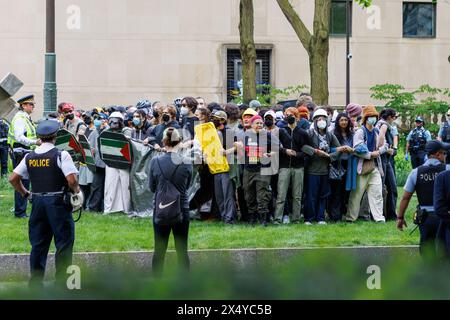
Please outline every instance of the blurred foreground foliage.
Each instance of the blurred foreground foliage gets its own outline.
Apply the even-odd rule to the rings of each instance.
[[[119,268],[107,270],[98,270],[92,273],[82,271],[81,290],[60,289],[49,281],[43,291],[30,291],[25,283],[9,290],[0,291],[0,298],[5,299],[147,299],[155,300],[164,299],[178,300],[193,299],[207,300],[216,299],[281,299],[286,300],[297,299],[450,299],[450,279],[448,275],[448,264],[424,264],[419,257],[403,254],[381,257],[371,256],[367,257],[345,254],[319,254],[315,250],[298,257],[287,260],[269,256],[254,265],[241,266],[228,260],[218,260],[198,265],[188,273],[179,273],[175,267],[175,259],[167,261],[163,277],[155,278],[150,274]],[[379,269],[380,289],[368,289],[368,283],[374,285],[374,274],[368,271],[369,265]]]

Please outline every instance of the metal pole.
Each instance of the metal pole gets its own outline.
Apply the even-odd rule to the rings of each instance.
[[[349,0],[346,0],[346,104],[347,106],[350,102],[350,61],[351,57],[350,50],[350,39],[351,17],[351,4]]]
[[[56,111],[57,96],[56,73],[56,65],[55,42],[55,0],[46,0],[46,42],[45,65],[45,72],[44,95],[44,117],[51,113]]]

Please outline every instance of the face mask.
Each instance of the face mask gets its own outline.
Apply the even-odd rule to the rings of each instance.
[[[287,123],[291,125],[295,123],[295,117],[291,115],[290,115],[287,117],[286,118]]]
[[[368,123],[373,126],[377,122],[377,118],[375,117],[370,117],[367,119],[367,123]]]
[[[220,127],[221,123],[220,120],[216,119],[213,119],[212,121],[216,128]]]
[[[141,119],[139,118],[133,118],[133,123],[135,126],[139,126],[141,123]]]
[[[272,127],[274,123],[273,120],[269,119],[266,119],[264,123],[266,127]]]
[[[158,118],[159,116],[158,112],[157,111],[153,111],[153,116],[154,118]]]
[[[101,120],[94,120],[94,125],[97,129],[98,128],[101,126],[102,122]]]
[[[85,123],[85,124],[89,126],[92,122],[93,121],[89,118],[88,118],[84,121]]]
[[[70,115],[69,113],[66,117],[66,119],[71,120],[75,119],[74,118],[74,114],[72,112]]]
[[[317,127],[320,129],[325,129],[327,125],[327,122],[324,120],[319,120],[317,123]]]
[[[170,120],[170,116],[168,114],[164,114],[162,117],[162,120],[165,122],[169,122]]]
[[[186,107],[182,107],[180,111],[180,114],[184,116],[185,116],[189,113],[189,109]]]

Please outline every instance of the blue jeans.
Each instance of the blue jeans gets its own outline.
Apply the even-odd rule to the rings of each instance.
[[[320,222],[325,220],[325,210],[327,198],[330,193],[330,187],[328,179],[328,175],[320,175],[306,174],[306,186],[305,213],[304,211],[305,218],[305,222],[309,222],[316,221]]]

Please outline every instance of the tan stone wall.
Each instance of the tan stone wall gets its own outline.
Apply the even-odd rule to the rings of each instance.
[[[71,101],[81,108],[112,104],[133,104],[141,98],[171,102],[175,97],[187,95],[202,95],[209,101],[224,102],[224,44],[238,44],[239,0],[56,0],[56,37],[58,101]],[[433,39],[402,39],[402,0],[374,0],[374,4],[380,8],[381,30],[367,29],[367,20],[371,15],[355,5],[353,17],[353,35],[351,42],[353,56],[351,68],[352,82],[351,100],[362,103],[371,102],[368,88],[376,84],[388,82],[402,84],[409,88],[415,88],[424,83],[440,87],[450,87],[450,5],[444,1],[437,5],[437,37]],[[45,35],[45,1],[31,0],[0,0],[0,42],[0,77],[9,72],[16,74],[25,84],[15,98],[28,93],[36,94],[38,103],[37,114],[43,111],[43,98]],[[257,43],[273,45],[272,66],[272,84],[279,87],[298,84],[309,84],[309,72],[307,55],[292,29],[274,0],[255,0],[255,39]],[[345,38],[331,38],[329,68],[330,104],[343,105],[345,100]],[[312,0],[295,0],[294,5],[311,30],[314,4]],[[71,15],[66,11],[73,4],[81,9],[81,30],[68,30],[67,23]]]

